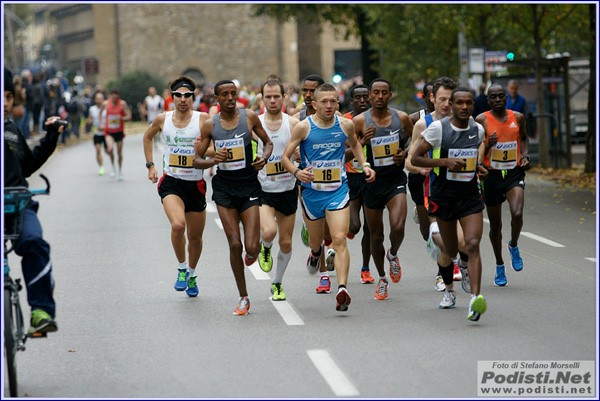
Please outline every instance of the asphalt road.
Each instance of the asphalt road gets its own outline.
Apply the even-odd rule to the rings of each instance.
[[[496,360],[597,360],[597,224],[595,192],[562,190],[536,177],[528,178],[524,230],[519,244],[526,268],[518,273],[507,268],[508,287],[494,287],[494,260],[485,225],[481,249],[484,263],[482,290],[489,308],[478,323],[467,321],[468,295],[457,286],[457,307],[453,310],[438,310],[441,293],[434,292],[433,281],[437,268],[427,254],[411,214],[414,203],[410,200],[405,240],[399,251],[403,272],[402,282],[391,285],[387,301],[373,300],[375,286],[359,284],[360,249],[358,239],[350,242],[351,270],[349,289],[353,300],[347,313],[335,312],[335,294],[321,295],[315,293],[318,277],[309,275],[304,267],[308,251],[300,239],[301,218],[297,216],[292,259],[283,281],[289,301],[276,304],[269,299],[270,280],[257,266],[246,271],[252,313],[242,318],[231,314],[239,299],[228,261],[228,247],[213,204],[209,208],[199,269],[199,296],[195,299],[173,290],[177,264],[170,245],[170,229],[154,185],[147,180],[140,134],[125,138],[124,182],[98,176],[92,143],[88,141],[60,149],[41,170],[52,182],[52,194],[39,200],[45,236],[52,246],[59,330],[45,339],[27,341],[27,350],[18,355],[20,396],[47,398],[154,398],[348,398],[468,398],[477,396],[477,361]],[[509,215],[505,205],[504,238],[509,238]],[[36,177],[30,181],[32,188],[42,184]],[[11,264],[17,267],[18,260],[13,254]],[[155,163],[161,159],[155,150]]]

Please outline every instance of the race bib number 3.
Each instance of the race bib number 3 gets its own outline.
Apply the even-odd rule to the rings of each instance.
[[[448,158],[457,158],[462,159],[466,164],[464,168],[460,170],[456,171],[450,170],[447,171],[446,179],[452,181],[457,181],[466,182],[470,181],[475,177],[475,173],[477,164],[477,157],[478,153],[477,149],[449,149],[448,154]]]
[[[393,157],[396,153],[399,147],[399,138],[398,134],[388,135],[390,136],[376,137],[371,139],[371,145],[374,163],[374,166],[378,167],[381,166],[386,166],[394,164]]]
[[[490,162],[490,166],[494,169],[500,170],[513,169],[517,166],[517,144],[516,140],[511,142],[500,142],[495,145],[492,149],[491,157]]]
[[[314,176],[314,179],[310,186],[314,189],[325,191],[333,191],[341,186],[341,163],[338,159],[334,161],[317,161],[313,162],[313,167],[312,172]]]
[[[244,142],[243,138],[237,138],[233,139],[219,140],[215,141],[215,147],[217,151],[223,148],[227,148],[227,161],[219,164],[219,168],[225,170],[238,170],[244,168],[246,163],[245,158],[244,146]]]

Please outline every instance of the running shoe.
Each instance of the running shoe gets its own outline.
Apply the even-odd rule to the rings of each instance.
[[[439,303],[438,308],[441,309],[454,309],[455,307],[456,297],[454,291],[455,290],[450,290],[446,289],[443,296],[442,301]]]
[[[189,276],[189,273],[187,269],[183,268],[184,269],[178,269],[178,276],[176,281],[174,285],[175,290],[179,291],[183,291],[187,288],[187,284]]]
[[[254,262],[255,264],[256,258],[251,257],[248,253],[246,253],[244,258],[244,262],[246,266],[251,266]]]
[[[521,271],[523,268],[523,260],[520,255],[519,248],[517,247],[511,247],[509,242],[508,247],[508,248],[511,258],[511,262],[512,268],[516,271]]]
[[[415,206],[413,210],[413,221],[417,224],[419,224],[419,219],[416,206]]]
[[[321,294],[326,294],[330,293],[331,286],[330,279],[328,276],[321,276],[320,278],[319,285],[316,289],[316,293]]]
[[[470,283],[470,279],[468,273],[468,267],[461,264],[460,259],[457,264],[458,264],[460,270],[462,275],[461,285],[463,289],[466,293],[470,293],[470,287],[471,289]]]
[[[389,283],[384,279],[380,279],[376,287],[374,298],[378,300],[383,300],[387,299],[388,295],[388,291]]]
[[[103,166],[101,166],[98,171],[98,175],[101,176],[103,176],[105,174],[105,170]]]
[[[249,313],[250,306],[250,302],[248,297],[247,296],[245,297],[241,297],[238,305],[235,309],[233,313],[235,315],[241,316],[245,315]]]
[[[480,294],[476,296],[472,296],[470,302],[469,307],[468,320],[474,321],[478,321],[481,315],[485,313],[487,309],[487,305],[484,297]]]
[[[57,324],[47,312],[41,309],[35,309],[31,311],[31,315],[30,324],[31,326],[28,330],[28,335],[43,334],[41,333],[56,332],[58,329]]]
[[[303,221],[301,231],[301,237],[303,244],[307,247],[309,247],[309,233]]]
[[[186,292],[189,297],[197,297],[199,293],[199,292],[196,280],[196,276],[189,277],[189,278],[187,282],[187,287]]]
[[[343,287],[338,290],[338,292],[336,296],[336,310],[339,311],[346,311],[348,310],[348,306],[351,302],[351,299],[349,294],[346,288],[344,287]]]
[[[453,281],[461,281],[462,279],[462,274],[459,268],[457,260],[453,260],[454,266],[453,277]]]
[[[315,254],[311,251],[307,260],[306,267],[310,274],[313,274],[318,273],[316,272],[320,270],[320,257],[322,250],[322,245],[321,247],[321,251],[318,256],[314,255]]]
[[[111,172],[109,175],[109,177],[114,179],[116,177],[114,172]]]
[[[120,173],[118,176],[118,181],[124,181],[124,177],[123,174]]]
[[[361,283],[364,284],[370,284],[374,283],[374,278],[372,277],[369,269],[365,269],[367,270],[361,270]]]
[[[327,272],[328,271],[334,271],[335,269],[334,261],[335,255],[335,249],[331,248],[327,250],[326,255],[325,264]]]
[[[433,240],[431,236],[427,239],[426,246],[426,248],[427,252],[433,260],[437,261],[438,258],[440,254],[440,250]]]
[[[441,292],[445,291],[446,287],[442,277],[441,275],[437,275],[435,279],[435,290],[439,292]]]
[[[392,281],[392,282],[397,283],[401,280],[401,277],[402,273],[400,263],[398,257],[395,257],[391,260],[388,259],[390,264],[390,277]]]
[[[272,283],[271,286],[272,301],[285,301],[286,299],[286,295],[284,291],[283,287],[281,283]]]
[[[503,265],[496,265],[496,273],[494,279],[494,285],[497,286],[502,287],[507,285],[507,279],[505,273],[505,266]]]
[[[265,272],[270,272],[272,268],[273,264],[273,259],[271,253],[271,248],[266,248],[262,242],[260,252],[258,259],[260,268]]]

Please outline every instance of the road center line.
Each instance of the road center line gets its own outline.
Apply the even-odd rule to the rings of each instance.
[[[307,354],[315,366],[317,368],[336,396],[341,396],[350,397],[359,395],[358,391],[336,364],[326,350],[314,349],[316,350],[307,350]]]
[[[270,276],[259,267],[258,262],[254,262],[252,265],[248,266],[248,268],[253,275],[256,280],[271,280]]]
[[[287,325],[304,325],[303,321],[290,304],[286,301],[274,301],[270,298],[269,298],[277,311],[281,316]]]
[[[585,259],[595,263],[596,262],[596,258],[585,258]]]
[[[206,212],[209,213],[213,213],[217,212],[217,209],[214,203],[209,201],[206,206]]]
[[[566,247],[563,245],[553,241],[537,235],[529,232],[521,232],[521,235],[538,241],[550,246],[559,248]]]
[[[215,222],[220,229],[223,230],[223,226],[221,221],[220,218],[218,218],[214,219]]]

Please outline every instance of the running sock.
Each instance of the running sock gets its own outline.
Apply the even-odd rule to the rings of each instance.
[[[452,262],[450,265],[446,266],[442,266],[438,264],[439,269],[445,285],[449,285],[453,283],[453,275],[454,265]]]
[[[396,255],[392,255],[389,249],[386,254],[387,259],[390,261],[391,261],[398,256]]]
[[[362,268],[361,266],[361,271],[370,271],[370,267],[368,266],[363,266]]]
[[[265,248],[269,248],[269,250],[272,246],[272,242],[267,242],[263,240],[262,242]]]
[[[184,269],[188,270],[189,268],[188,263],[186,262],[182,262],[180,263],[179,264],[179,268],[177,269]]]
[[[338,293],[343,289],[347,288],[346,287],[345,285],[338,285]]]
[[[319,272],[320,277],[329,277],[329,272],[327,271],[323,272]]]
[[[197,269],[189,267],[191,268],[188,269],[189,275],[189,277],[194,277],[196,276],[195,272],[196,270]]]
[[[465,253],[461,251],[459,251],[460,259],[465,262],[463,265],[464,267],[468,263],[469,259],[468,255]]]
[[[273,280],[276,283],[281,283],[284,274],[291,258],[291,252],[286,254],[280,251],[279,252],[277,258],[277,264],[276,269],[275,276]]]

